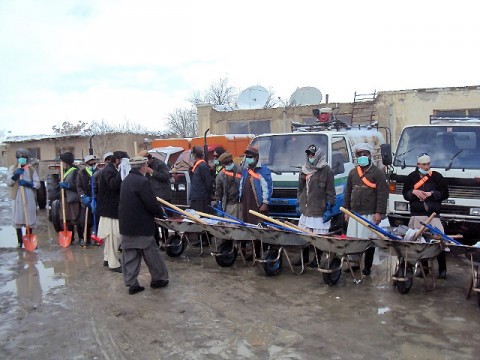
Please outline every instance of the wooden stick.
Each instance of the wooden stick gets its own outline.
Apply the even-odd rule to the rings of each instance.
[[[194,211],[198,214],[203,217],[211,218],[212,219],[222,221],[229,220],[223,217],[220,217],[210,214],[198,211]],[[241,224],[238,221],[235,223]],[[233,220],[230,221],[233,222]]]
[[[340,210],[344,213],[348,215],[355,220],[367,228],[378,236],[382,239],[387,239],[387,237],[370,226],[367,222],[360,218],[355,215],[348,210],[342,207],[340,207]]]
[[[180,213],[191,220],[195,222],[204,225],[208,225],[204,221],[192,215],[176,206],[163,199],[159,198],[161,197],[156,197],[157,200],[166,206],[171,208]]]
[[[426,226],[424,225],[422,225],[411,240],[413,242],[415,242],[421,235],[426,229]],[[425,224],[429,224],[433,219],[436,215],[436,214],[434,211],[428,218],[425,222]]]
[[[287,225],[270,217],[260,213],[253,210],[249,210],[249,213],[254,215],[258,217],[280,226],[290,229],[290,230],[299,231],[297,228]],[[304,232],[306,231],[302,230],[300,231]]]

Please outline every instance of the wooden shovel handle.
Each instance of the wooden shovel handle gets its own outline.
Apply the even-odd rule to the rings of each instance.
[[[62,188],[60,188],[61,193],[62,211],[63,220],[64,230],[64,231],[68,230],[66,228],[66,221],[65,202],[65,196],[64,189]],[[63,162],[60,162],[60,182],[63,182],[64,178],[63,166]]]
[[[413,242],[415,242],[421,235],[426,229],[426,226],[424,225],[422,225],[411,240]],[[425,224],[429,224],[433,219],[436,215],[436,214],[434,211],[428,218],[425,222]]]
[[[280,226],[296,231],[299,231],[296,228],[285,224],[270,217],[260,213],[253,210],[249,210],[249,213],[254,215],[258,217]],[[300,230],[303,231],[305,230]]]
[[[192,215],[176,206],[163,199],[159,198],[161,197],[156,197],[157,201],[161,202],[164,205],[171,208],[180,213],[191,220],[195,222],[204,225],[208,225],[204,221]]]

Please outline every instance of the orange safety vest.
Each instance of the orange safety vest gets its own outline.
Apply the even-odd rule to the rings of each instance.
[[[414,186],[414,190],[416,190],[422,186],[423,184],[429,180],[432,174],[432,171],[430,171],[430,172],[419,180]]]
[[[258,180],[262,177],[257,173],[252,170],[253,169],[248,169],[248,174],[252,177]]]
[[[239,179],[241,178],[241,174],[237,173],[234,173],[230,171],[228,171],[224,168],[222,168],[222,171],[226,176],[235,177]]]
[[[205,162],[205,160],[201,159],[199,160],[197,160],[192,169],[192,173],[194,173],[196,168],[200,163]]]
[[[366,178],[364,173],[360,166],[357,166],[357,171],[358,175],[364,184],[369,187],[373,189],[376,189],[377,185],[374,183],[373,183]]]

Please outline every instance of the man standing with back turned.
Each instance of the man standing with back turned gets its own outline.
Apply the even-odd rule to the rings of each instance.
[[[158,288],[164,287],[169,284],[167,268],[154,238],[156,224],[154,217],[163,217],[163,211],[156,199],[149,181],[145,176],[148,166],[146,157],[136,156],[130,160],[131,169],[128,175],[123,180],[120,192],[119,217],[120,232],[122,247],[122,261],[124,281],[129,288],[130,295],[143,291],[144,287],[140,285],[137,278],[140,270],[142,256],[151,274],[151,288]]]

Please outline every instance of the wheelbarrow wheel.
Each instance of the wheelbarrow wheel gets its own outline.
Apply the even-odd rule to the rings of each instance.
[[[264,254],[263,259],[261,259],[265,261],[263,264],[263,269],[267,277],[268,276],[274,276],[278,274],[281,270],[282,266],[282,256],[280,256],[278,260],[274,260],[278,258],[278,250],[270,249],[268,249]]]
[[[224,241],[223,243],[219,245],[218,250],[219,254],[215,256],[215,259],[217,263],[220,267],[232,267],[235,262],[238,255],[238,250],[236,246],[235,247],[233,241]]]
[[[397,287],[398,291],[402,294],[407,294],[410,290],[413,284],[413,268],[411,264],[407,262],[406,269],[405,268],[405,262],[401,262],[399,266],[397,274],[397,277],[401,278],[405,278],[405,281],[397,281]]]
[[[330,286],[331,285],[335,285],[339,281],[341,274],[341,269],[339,269],[339,268],[341,264],[341,260],[336,257],[332,259],[328,265],[328,270],[338,269],[338,271],[336,271],[329,273],[323,273],[323,279],[325,284]]]
[[[169,236],[166,241],[165,251],[168,256],[173,257],[179,257],[184,251],[186,247],[186,242],[183,238],[183,237],[178,234],[174,234],[174,235]]]

